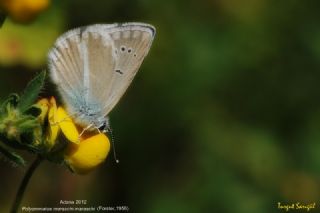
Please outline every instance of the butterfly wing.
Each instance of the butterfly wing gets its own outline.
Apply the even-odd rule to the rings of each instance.
[[[100,79],[106,79],[109,77],[101,73],[102,69],[107,70],[113,70],[115,65],[115,59],[113,55],[113,44],[109,35],[104,35],[102,29],[104,28],[100,26],[95,27],[91,26],[89,27],[77,28],[64,34],[58,38],[54,46],[49,53],[48,57],[49,61],[49,66],[51,78],[56,85],[69,112],[69,114],[75,114],[75,116],[79,116],[82,112],[86,113],[86,110],[91,108],[95,111],[93,104],[97,105],[99,103],[92,103],[90,95],[92,86],[90,84],[96,76],[100,76]],[[102,81],[100,80],[94,82],[97,86],[102,88]]]
[[[147,54],[151,46],[153,39],[155,35],[155,28],[150,25],[139,23],[127,23],[129,24],[124,24],[113,27],[107,27],[106,32],[111,36],[114,46],[113,52],[115,59],[115,66],[113,70],[109,70],[108,74],[108,81],[104,82],[106,84],[106,88],[103,92],[103,96],[100,96],[103,103],[104,109],[103,108],[104,115],[107,115],[117,103],[125,92],[128,87],[136,74],[144,58]],[[96,92],[102,91],[97,88],[91,91]],[[93,83],[96,80],[92,79]],[[96,96],[94,93],[92,97]]]
[[[69,113],[77,116],[84,115],[93,115],[98,118],[107,115],[119,100],[127,89],[150,48],[155,32],[154,28],[150,25],[139,23],[130,23],[126,24],[100,25],[94,25],[75,29],[63,34],[56,42],[48,56],[49,62],[50,74],[53,81],[57,86]],[[89,124],[90,120],[83,116],[82,122]]]

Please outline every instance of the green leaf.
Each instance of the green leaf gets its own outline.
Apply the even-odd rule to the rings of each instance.
[[[1,153],[8,159],[12,162],[13,162],[18,165],[23,166],[25,165],[25,162],[23,158],[14,152],[9,149],[9,148],[4,145],[0,143],[0,153]]]
[[[1,102],[1,106],[0,108],[2,109],[6,109],[8,103],[9,103],[13,106],[16,107],[19,101],[19,95],[14,93],[12,94],[10,94],[3,102],[2,104]]]
[[[16,121],[16,125],[17,127],[21,133],[30,131],[34,129],[35,128],[40,127],[40,124],[37,119],[36,119],[32,116],[28,116],[24,117]]]
[[[29,82],[22,95],[20,98],[20,102],[18,104],[17,108],[22,112],[24,112],[32,106],[38,97],[38,96],[40,92],[43,87],[45,81],[46,73],[47,72],[43,71],[41,73],[37,75],[34,79]]]
[[[4,102],[0,104],[0,120],[5,117],[8,116],[8,112],[7,110],[8,104],[14,108],[17,106],[19,100],[19,96],[16,94],[11,94],[3,101]]]

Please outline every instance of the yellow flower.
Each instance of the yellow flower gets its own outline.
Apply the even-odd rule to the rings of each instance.
[[[110,148],[110,143],[108,138],[102,133],[97,134],[81,141],[78,145],[74,144],[70,144],[65,154],[65,162],[73,172],[80,174],[86,174],[94,169],[105,160],[109,152]]]
[[[62,107],[59,107],[57,111],[57,121],[63,133],[66,137],[67,139],[73,143],[77,144],[80,142],[79,133],[76,126],[70,117]]]
[[[54,98],[51,98],[50,102],[49,115],[49,126],[51,134],[51,140],[56,139],[59,129],[70,143],[68,143],[64,157],[65,162],[72,171],[79,174],[85,174],[93,170],[105,160],[109,152],[110,148],[110,143],[108,139],[105,134],[86,131],[80,138],[79,130],[82,131],[82,128],[76,125],[72,119],[62,107],[57,107]]]
[[[48,144],[51,148],[53,147],[57,138],[58,134],[60,130],[58,123],[57,112],[57,107],[56,102],[54,97],[51,97],[50,101],[49,102],[49,107],[48,118],[49,126],[46,139]]]
[[[57,105],[54,97],[51,97],[50,100],[44,98],[38,101],[37,106],[42,110],[38,118],[41,124],[45,125],[45,119],[48,119],[48,128],[42,128],[46,130],[45,144],[49,152],[56,143],[60,130],[68,141],[64,154],[64,160],[68,167],[74,172],[80,174],[85,174],[93,170],[105,160],[110,150],[110,142],[104,133],[98,133],[87,130],[80,136],[79,132],[84,128],[77,125],[62,107],[57,107]]]
[[[0,0],[0,8],[7,12],[10,17],[14,20],[18,22],[24,23],[32,20],[41,12],[47,8],[50,2],[49,0]]]

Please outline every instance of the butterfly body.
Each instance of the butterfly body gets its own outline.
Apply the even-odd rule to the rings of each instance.
[[[141,23],[128,23],[124,24],[101,24],[78,28],[67,32],[58,38],[54,46],[48,54],[50,75],[52,80],[56,85],[68,112],[79,125],[86,127],[90,125],[95,128],[99,128],[103,126],[108,126],[108,119],[107,115],[120,99],[130,84],[149,50],[155,34],[155,30],[153,26]]]

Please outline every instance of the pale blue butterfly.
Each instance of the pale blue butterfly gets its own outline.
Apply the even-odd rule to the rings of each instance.
[[[150,48],[155,35],[155,28],[150,25],[142,23],[126,23],[124,24],[102,24],[92,25],[71,30],[59,37],[50,51],[48,57],[50,74],[52,81],[56,84],[67,111],[72,118],[80,125],[88,129],[105,129],[109,127],[108,114],[117,103],[125,92],[133,79]]]

